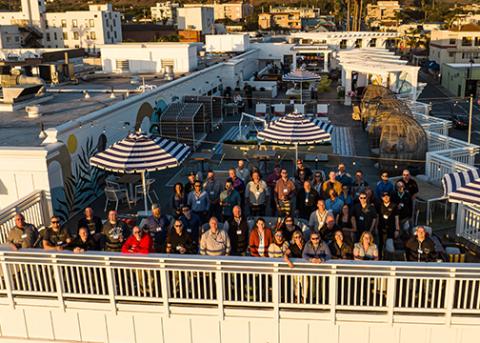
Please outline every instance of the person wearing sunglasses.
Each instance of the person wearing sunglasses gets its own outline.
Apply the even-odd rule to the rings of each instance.
[[[317,264],[322,263],[330,259],[331,259],[331,253],[329,248],[327,244],[321,240],[320,234],[317,232],[312,232],[310,236],[310,240],[305,245],[302,255],[302,257],[312,263]]]
[[[383,194],[386,192],[390,194],[394,193],[394,187],[393,183],[389,180],[389,175],[387,171],[382,171],[380,174],[380,181],[377,182],[375,189],[375,197],[377,201],[381,201],[382,199]]]
[[[167,240],[166,249],[166,253],[171,254],[190,254],[194,253],[194,246],[191,238],[189,234],[184,229],[184,224],[182,220],[176,219],[173,224],[173,230],[170,231]]]
[[[51,226],[46,230],[45,235],[43,239],[43,248],[48,251],[53,250],[61,251],[73,240],[67,229],[61,227],[59,217],[55,216],[51,216]]]
[[[351,220],[352,226],[352,230],[355,236],[355,241],[360,237],[362,233],[366,231],[373,232],[376,228],[378,217],[377,212],[373,204],[369,204],[368,201],[366,192],[359,192],[359,202],[353,206]]]

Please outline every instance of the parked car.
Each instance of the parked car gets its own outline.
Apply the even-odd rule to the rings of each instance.
[[[455,114],[451,116],[450,120],[452,121],[454,128],[459,129],[467,129],[468,127],[468,117],[467,115]]]

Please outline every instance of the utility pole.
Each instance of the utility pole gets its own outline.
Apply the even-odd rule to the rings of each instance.
[[[347,7],[346,24],[346,31],[350,31],[350,0],[346,0],[347,2]]]
[[[473,96],[471,93],[470,97],[469,110],[469,114],[468,131],[468,142],[470,145],[471,141],[472,125],[473,117]]]

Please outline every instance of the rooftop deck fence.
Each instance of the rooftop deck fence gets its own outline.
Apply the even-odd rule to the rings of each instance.
[[[16,306],[17,298],[53,300],[61,310],[66,308],[70,301],[101,304],[115,313],[120,303],[133,303],[148,306],[158,306],[158,310],[168,315],[171,307],[176,305],[215,308],[222,318],[226,309],[263,308],[273,310],[273,315],[279,317],[279,310],[310,310],[326,316],[334,322],[337,313],[348,313],[360,320],[364,313],[374,313],[379,315],[381,321],[393,323],[396,316],[407,315],[412,312],[422,313],[426,321],[448,324],[477,320],[480,315],[480,269],[477,265],[430,263],[427,268],[425,263],[335,261],[317,265],[296,260],[296,267],[292,269],[280,260],[245,257],[218,257],[150,255],[146,256],[99,253],[75,254],[51,254],[43,252],[0,252],[0,305]]]

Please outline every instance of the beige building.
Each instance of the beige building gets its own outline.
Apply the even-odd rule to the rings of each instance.
[[[480,61],[480,26],[472,24],[467,24],[460,27],[449,30],[436,30],[431,32],[429,59],[434,61],[442,67],[443,64],[450,63],[469,63],[471,59],[476,62]]]
[[[299,12],[301,18],[312,19],[316,18],[320,16],[320,9],[318,8],[310,7],[312,8],[304,7],[295,7],[275,6],[270,6],[269,13],[280,13]]]
[[[266,30],[274,28],[278,28],[294,30],[301,30],[302,26],[302,19],[299,12],[284,12],[280,13],[263,13],[259,14],[258,19],[258,24],[260,29]]]
[[[185,4],[184,7],[203,7],[212,8],[214,11],[214,19],[217,20],[230,19],[234,21],[239,21],[253,14],[253,7],[251,4],[241,1],[237,2],[222,3],[204,4]]]
[[[398,1],[378,1],[377,4],[367,4],[367,14],[365,18],[365,22],[371,27],[376,27],[376,28],[388,26],[397,26],[398,22],[397,16],[401,9]]]
[[[201,32],[201,34],[210,34],[214,32],[214,12],[212,8],[199,6],[197,7],[189,7],[179,8],[177,11],[177,26],[178,30],[188,30]]]

